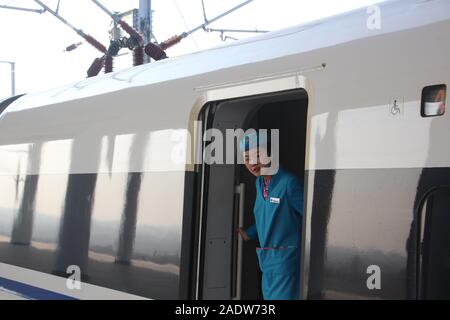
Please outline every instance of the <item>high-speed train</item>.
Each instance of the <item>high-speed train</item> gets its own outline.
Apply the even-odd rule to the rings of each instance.
[[[373,8],[359,10],[188,55],[168,59],[87,79],[51,90],[14,97],[0,101],[0,298],[7,299],[261,299],[260,275],[255,252],[256,242],[238,240],[235,229],[253,224],[254,180],[241,164],[206,163],[202,159],[210,142],[203,135],[209,129],[280,129],[280,164],[303,180],[305,197],[302,228],[301,289],[304,299],[450,299],[450,116],[448,110],[447,87],[450,82],[450,0],[421,1],[403,0],[385,2]]]

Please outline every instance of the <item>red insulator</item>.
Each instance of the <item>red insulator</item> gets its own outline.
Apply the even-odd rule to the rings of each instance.
[[[104,61],[103,58],[96,58],[93,62],[89,68],[87,72],[87,78],[97,76],[101,70],[103,66]]]
[[[133,51],[133,66],[136,66],[144,64],[144,48],[142,47],[136,47]]]
[[[122,20],[120,20],[119,23],[122,28],[130,35],[137,39],[139,43],[142,43],[143,40],[140,34],[137,32],[130,26],[124,21]]]
[[[144,49],[146,54],[155,60],[157,60],[157,61],[162,59],[167,58],[166,53],[157,45],[151,42],[147,44]]]
[[[82,42],[78,42],[78,43],[73,44],[67,47],[66,48],[64,51],[67,52],[73,51],[74,50],[82,44]]]
[[[107,48],[104,46],[99,42],[91,36],[89,35],[85,35],[85,40],[93,46],[103,53],[107,53]]]
[[[182,36],[176,35],[178,36],[174,36],[166,40],[160,44],[161,49],[165,51],[166,50],[170,47],[171,47],[176,44],[180,42],[183,38]]]
[[[106,55],[105,58],[104,72],[107,73],[113,72],[113,56],[109,55]]]

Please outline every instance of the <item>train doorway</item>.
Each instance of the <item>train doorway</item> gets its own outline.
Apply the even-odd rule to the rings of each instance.
[[[420,299],[431,300],[450,300],[450,200],[450,188],[442,188],[429,195],[424,204],[420,218],[420,238],[418,251],[420,255],[419,264],[419,286],[418,295]]]
[[[198,179],[201,184],[201,219],[199,231],[199,248],[197,278],[197,298],[202,299],[226,299],[247,300],[262,299],[260,284],[261,275],[255,251],[258,245],[257,241],[242,241],[235,231],[239,226],[248,227],[254,223],[253,208],[256,193],[254,176],[250,174],[242,164],[216,163],[212,164],[204,164],[201,172],[202,178]],[[304,182],[308,95],[305,90],[294,90],[210,103],[204,107],[201,118],[205,122],[204,129],[214,129],[226,136],[226,129],[241,129],[245,131],[251,128],[256,130],[267,129],[269,134],[274,129],[279,129],[279,160],[282,167],[296,175]],[[208,143],[204,143],[203,152],[208,148]],[[225,148],[223,152],[224,160],[227,156]],[[237,137],[233,144],[237,145]]]

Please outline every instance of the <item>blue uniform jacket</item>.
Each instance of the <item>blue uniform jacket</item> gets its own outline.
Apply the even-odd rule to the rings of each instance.
[[[250,239],[259,240],[260,247],[256,249],[260,267],[262,272],[274,272],[282,274],[289,274],[299,272],[300,264],[300,249],[302,225],[303,199],[303,184],[296,176],[281,168],[277,172],[271,179],[268,190],[268,196],[265,201],[263,197],[264,178],[261,176],[256,179],[256,188],[257,192],[254,209],[255,224],[248,228],[246,232]]]

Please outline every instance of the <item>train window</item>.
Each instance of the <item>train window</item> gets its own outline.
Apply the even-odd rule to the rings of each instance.
[[[446,101],[446,85],[435,85],[429,86],[424,88],[422,92],[421,111],[422,117],[429,117],[440,116],[445,113]]]

